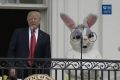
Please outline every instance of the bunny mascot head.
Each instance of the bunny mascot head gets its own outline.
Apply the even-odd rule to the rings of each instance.
[[[71,44],[73,49],[77,51],[81,51],[82,48],[83,53],[85,53],[89,51],[92,47],[94,42],[96,41],[97,37],[95,33],[90,30],[91,27],[93,26],[97,19],[97,16],[93,14],[89,14],[85,19],[83,23],[84,24],[76,25],[75,23],[69,16],[63,13],[60,14],[60,15],[62,19],[69,29],[71,30],[70,41]],[[82,43],[81,41],[82,39]]]
[[[89,14],[84,20],[82,24],[78,25],[76,25],[74,21],[67,15],[63,13],[60,14],[60,15],[63,21],[71,31],[70,38],[70,42],[72,46],[72,49],[68,51],[68,53],[66,55],[67,58],[74,59],[81,59],[81,53],[84,53],[82,55],[83,60],[84,59],[101,59],[101,56],[98,50],[93,48],[93,45],[97,38],[97,35],[93,32],[92,32],[91,28],[95,23],[97,19],[97,16],[93,14]],[[71,80],[75,80],[75,71],[73,70],[71,70]],[[77,79],[80,80],[80,72],[78,72],[77,75]],[[91,78],[93,78],[94,74],[93,76],[94,72],[91,72]],[[88,74],[87,72],[83,73],[87,75]],[[73,69],[75,68],[71,66],[70,68],[74,68]],[[72,64],[74,65],[74,61]],[[86,77],[87,79],[87,76],[83,76]],[[82,52],[81,51],[82,49]],[[68,72],[67,73],[68,75]]]

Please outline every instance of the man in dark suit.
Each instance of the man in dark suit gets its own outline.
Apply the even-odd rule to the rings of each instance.
[[[36,58],[51,58],[50,42],[50,36],[46,33],[42,31],[39,29],[41,17],[40,12],[36,11],[31,11],[28,13],[27,20],[29,27],[27,28],[20,28],[15,30],[13,34],[9,45],[8,52],[8,57],[11,58],[29,58],[27,59]],[[32,67],[34,63],[33,61],[30,61],[27,63],[28,67]],[[10,73],[16,73],[16,70],[14,69],[10,69]],[[49,74],[49,71],[48,71],[46,72],[45,73],[45,74]],[[34,34],[34,40],[33,37],[33,32]],[[35,49],[30,49],[33,48]],[[28,77],[28,74],[27,75]]]

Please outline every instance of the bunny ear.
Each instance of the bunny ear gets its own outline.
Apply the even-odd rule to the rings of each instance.
[[[89,28],[93,27],[91,26],[94,25],[94,23],[95,23],[97,19],[97,15],[93,14],[89,14],[88,17],[86,17],[84,21],[84,25],[88,26]]]
[[[61,13],[60,16],[65,24],[71,29],[74,29],[75,27],[75,22],[67,15],[63,13]]]

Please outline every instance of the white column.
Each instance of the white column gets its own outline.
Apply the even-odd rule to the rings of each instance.
[[[106,59],[115,59],[120,60],[120,36],[119,38],[120,30],[120,10],[119,12],[120,8],[119,10],[120,4],[119,5],[120,1],[120,0],[103,0],[103,4],[107,4],[112,6],[112,14],[110,15],[103,15],[103,57]]]
[[[62,58],[64,54],[64,50],[65,48],[64,44],[65,44],[64,39],[65,31],[64,33],[65,28],[64,30],[64,24],[63,24],[61,19],[60,16],[60,12],[64,12],[64,0],[52,0],[52,57],[55,58]]]

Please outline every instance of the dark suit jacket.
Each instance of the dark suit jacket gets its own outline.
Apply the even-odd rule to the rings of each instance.
[[[8,52],[8,57],[11,58],[28,58],[29,52],[29,29],[27,28],[18,28],[20,29],[16,29],[13,34],[9,45]],[[40,30],[38,31],[38,35],[37,42],[35,52],[35,58],[51,58],[50,42],[50,36],[44,32]]]

